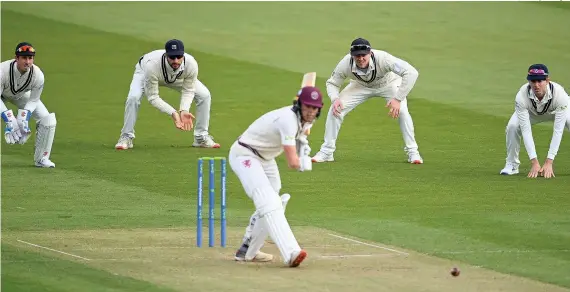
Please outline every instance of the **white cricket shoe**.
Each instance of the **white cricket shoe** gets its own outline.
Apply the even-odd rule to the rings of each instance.
[[[274,256],[260,251],[252,258],[246,257],[247,250],[248,246],[244,244],[236,253],[235,257],[233,258],[237,261],[248,262],[269,262],[273,260]]]
[[[193,147],[210,148],[220,148],[220,144],[215,142],[212,136],[210,135],[203,135],[199,136],[195,136],[194,138],[194,142],[192,145]]]
[[[44,157],[39,161],[35,162],[35,166],[37,167],[46,168],[55,168],[55,163],[54,163],[45,157]]]
[[[500,172],[501,175],[514,175],[519,173],[519,165],[514,163],[510,163],[508,161],[505,166]]]
[[[296,267],[300,265],[303,260],[307,257],[307,252],[303,250],[299,250],[301,251],[293,252],[291,258],[289,262],[289,266],[292,267]]]
[[[314,163],[329,162],[333,162],[334,160],[333,154],[325,154],[324,152],[320,151],[316,154],[316,155],[312,157],[311,161]]]
[[[423,160],[419,153],[417,152],[412,152],[408,153],[408,162],[412,164],[423,164]]]
[[[120,150],[124,150],[131,149],[134,147],[133,142],[133,138],[127,135],[121,135],[119,139],[117,144],[115,145],[115,149]]]

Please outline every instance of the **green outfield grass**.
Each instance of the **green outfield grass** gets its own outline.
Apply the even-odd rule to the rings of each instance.
[[[512,111],[514,96],[530,63],[543,62],[549,65],[554,80],[568,87],[570,80],[567,29],[570,25],[568,5],[535,3],[187,3],[2,3],[2,61],[12,57],[15,44],[26,39],[38,49],[36,64],[45,72],[46,83],[42,100],[57,116],[58,124],[52,157],[57,169],[33,169],[33,142],[22,146],[2,146],[2,291],[187,291],[186,284],[202,291],[211,286],[203,281],[188,280],[184,275],[199,273],[201,265],[215,268],[215,262],[171,261],[159,256],[141,259],[156,261],[143,272],[128,263],[89,262],[20,243],[19,239],[75,254],[83,254],[77,245],[89,245],[89,239],[70,239],[76,233],[94,234],[97,247],[120,249],[149,243],[138,239],[126,243],[124,230],[153,230],[194,227],[196,159],[201,156],[226,156],[232,142],[255,118],[271,109],[290,104],[304,71],[318,71],[318,84],[324,91],[324,82],[355,36],[370,38],[372,44],[416,65],[421,76],[408,101],[425,165],[405,164],[401,134],[396,121],[389,119],[381,99],[371,100],[351,113],[343,124],[334,163],[313,166],[313,172],[301,173],[287,170],[285,160],[279,159],[284,191],[293,194],[287,209],[289,222],[301,231],[299,241],[317,240],[304,230],[324,230],[409,252],[412,256],[404,263],[396,259],[362,262],[362,269],[367,276],[361,292],[373,285],[399,291],[445,291],[448,279],[432,283],[445,286],[405,286],[406,273],[413,271],[420,278],[446,277],[451,264],[470,268],[449,287],[500,289],[491,283],[508,276],[527,287],[549,283],[542,291],[570,289],[570,198],[570,140],[566,131],[555,165],[555,180],[525,178],[528,163],[523,163],[520,176],[506,177],[497,175],[504,163],[504,128]],[[223,148],[203,150],[191,148],[192,135],[175,130],[169,118],[143,101],[138,122],[134,150],[120,153],[113,149],[122,127],[124,103],[136,61],[143,53],[162,47],[167,38],[181,38],[200,64],[200,78],[213,94],[210,131]],[[220,273],[235,273],[230,259],[253,208],[233,172],[228,177],[228,223],[233,232],[230,248],[204,251],[185,246],[186,250],[171,257],[201,256],[218,258]],[[533,128],[540,160],[544,159],[550,142],[551,124]],[[310,278],[290,270],[276,270],[273,264],[266,276],[278,282],[294,279],[309,286]],[[323,260],[311,259],[304,268],[307,275],[334,278],[336,265],[328,274]],[[324,132],[324,116],[312,129],[311,146],[317,152]],[[375,12],[361,26],[345,13]],[[163,89],[160,94],[172,105],[178,104],[177,93]],[[535,19],[547,19],[548,27],[528,24]],[[294,286],[307,291],[328,291],[308,286]],[[487,277],[490,286],[478,286]],[[410,260],[418,258],[416,269]]]

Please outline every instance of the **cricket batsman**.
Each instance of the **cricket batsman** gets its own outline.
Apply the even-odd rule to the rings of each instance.
[[[324,141],[319,152],[312,158],[312,162],[327,162],[334,161],[334,152],[341,125],[346,115],[355,108],[372,97],[384,97],[387,102],[386,107],[390,107],[389,114],[392,118],[398,118],[403,137],[408,163],[422,164],[423,160],[418,150],[418,146],[415,139],[413,120],[408,110],[407,97],[417,80],[419,73],[412,65],[384,51],[372,49],[369,40],[358,38],[351,43],[350,53],[344,56],[333,71],[331,76],[326,83],[327,92],[332,103],[328,113],[325,128]],[[340,92],[341,87],[347,78],[350,79],[350,83]]]
[[[164,50],[155,50],[141,57],[136,65],[128,96],[125,104],[124,123],[119,140],[115,147],[119,150],[125,150],[133,148],[133,141],[135,137],[135,125],[143,94],[147,97],[150,104],[171,117],[176,128],[186,131],[193,129],[193,115],[189,112],[192,101],[196,98],[197,121],[194,131],[194,138],[193,147],[212,148],[220,148],[219,144],[215,142],[208,132],[210,115],[211,95],[206,86],[197,79],[198,73],[198,64],[194,57],[184,52],[184,45],[182,41],[175,39],[166,42]],[[159,96],[159,87],[165,87],[173,89],[181,93],[179,112]]]
[[[307,256],[307,252],[301,249],[291,229],[285,216],[284,206],[284,198],[280,197],[281,181],[275,158],[284,153],[289,167],[302,172],[312,170],[312,164],[310,156],[310,149],[307,138],[308,131],[318,117],[323,106],[322,94],[318,88],[311,86],[305,86],[297,94],[297,98],[293,106],[287,106],[268,112],[253,122],[231,147],[229,154],[229,162],[232,169],[239,179],[248,197],[253,200],[256,210],[254,214],[258,218],[251,231],[251,238],[255,239],[255,243],[245,247],[242,245],[235,258],[256,261],[269,261],[273,256],[259,252],[268,234],[278,247],[284,263],[291,267],[297,267]],[[247,234],[244,238],[244,244],[248,245]]]
[[[522,85],[515,98],[515,112],[511,117],[506,128],[506,141],[507,155],[505,167],[499,173],[503,175],[511,175],[518,174],[520,162],[519,158],[520,144],[522,138],[531,164],[531,168],[528,174],[529,179],[541,176],[548,178],[554,177],[553,164],[554,159],[557,154],[563,135],[564,127],[570,131],[570,122],[569,97],[562,86],[557,83],[550,81],[549,70],[545,64],[533,64],[528,68],[527,77],[528,82]],[[533,138],[531,126],[546,121],[554,121],[553,133],[547,157],[542,166],[539,163]]]
[[[44,85],[44,75],[41,69],[34,64],[36,51],[32,44],[25,42],[17,44],[15,51],[15,59],[8,60],[1,63],[1,78],[2,88],[0,108],[2,119],[6,126],[4,132],[4,137],[7,144],[25,144],[31,135],[31,129],[29,125],[30,118],[33,117],[36,122],[36,133],[34,158],[35,166],[45,168],[54,168],[55,164],[50,159],[51,151],[54,139],[56,126],[57,123],[55,113],[50,113],[40,99]],[[16,117],[12,110],[7,108],[4,101],[7,101],[18,107],[18,112]]]

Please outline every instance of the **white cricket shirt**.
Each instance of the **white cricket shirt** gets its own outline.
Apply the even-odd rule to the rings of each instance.
[[[145,75],[144,91],[148,99],[151,104],[155,99],[159,99],[159,86],[172,87],[181,88],[181,98],[179,110],[189,111],[193,99],[195,94],[195,86],[198,74],[198,65],[194,57],[186,53],[184,55],[184,60],[179,68],[175,70],[169,65],[165,54],[166,50],[156,50],[144,55],[139,62],[139,63]]]
[[[22,75],[17,68],[16,59],[4,61],[0,65],[1,69],[2,97],[9,101],[13,101],[30,97],[23,108],[32,112],[36,109],[38,103],[44,86],[44,75],[40,68],[34,64]]]
[[[535,146],[533,139],[531,127],[530,116],[541,118],[548,115],[554,115],[554,128],[550,146],[548,153],[547,158],[554,159],[559,148],[567,118],[568,111],[569,97],[562,86],[556,83],[551,81],[547,87],[547,91],[541,102],[535,95],[529,84],[525,83],[519,90],[516,96],[515,103],[515,111],[518,118],[526,150],[531,160],[537,157]]]
[[[299,136],[302,128],[299,118],[294,111],[293,113],[291,105],[271,111],[263,115],[253,122],[248,128],[240,137],[237,141],[247,144],[257,151],[265,160],[270,160],[280,155],[283,151],[283,146],[296,146],[296,140]]]
[[[372,49],[372,54],[368,69],[359,69],[349,53],[338,63],[331,76],[326,83],[327,92],[332,102],[339,97],[340,89],[346,78],[350,78],[351,82],[355,82],[363,86],[371,88],[381,88],[385,86],[399,78],[403,79],[396,96],[392,96],[400,101],[404,100],[412,89],[420,73],[410,64],[384,51]]]

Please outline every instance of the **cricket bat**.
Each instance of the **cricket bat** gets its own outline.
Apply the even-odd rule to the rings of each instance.
[[[310,73],[305,73],[302,80],[301,88],[308,86],[310,86],[314,87],[316,82],[316,72],[308,72]]]
[[[301,88],[303,88],[309,86],[310,86],[314,87],[316,83],[316,72],[307,72],[309,73],[305,73],[302,80]],[[310,128],[306,130],[304,134],[307,136],[310,135]]]

